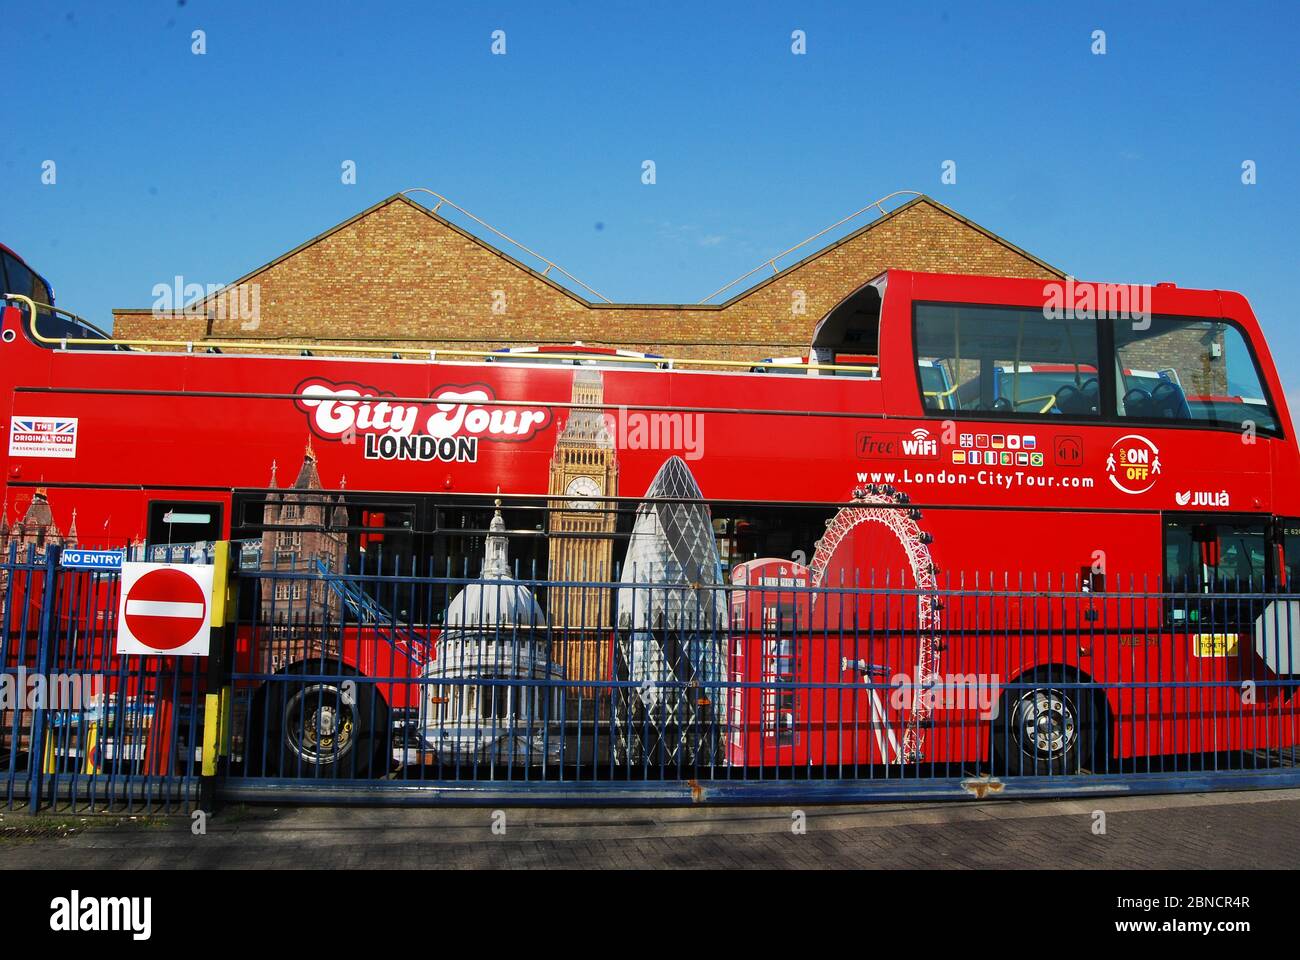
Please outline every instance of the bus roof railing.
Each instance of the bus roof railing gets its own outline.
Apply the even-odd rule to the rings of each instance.
[[[296,352],[301,355],[312,355],[317,352],[349,356],[381,356],[387,359],[421,359],[432,362],[439,359],[468,360],[492,358],[494,363],[509,364],[497,349],[479,350],[368,346],[359,344],[327,344],[316,342],[276,342],[264,344],[250,341],[206,339],[196,340],[117,339],[109,336],[88,338],[46,336],[39,331],[36,324],[38,308],[66,316],[93,328],[86,320],[49,304],[38,303],[26,295],[5,293],[3,299],[25,304],[29,313],[31,336],[39,343],[66,350],[77,346],[95,346],[102,349],[106,344],[127,348],[173,348],[187,353],[215,349],[255,351]],[[750,369],[755,367],[796,370],[802,372],[815,370],[864,372],[870,375],[858,379],[879,379],[879,370],[875,365],[793,363],[784,361],[683,358],[664,357],[664,361],[674,367],[718,367]],[[620,364],[645,364],[645,358],[611,354],[601,356],[601,363]],[[549,353],[548,357],[555,360],[592,360],[593,353]]]

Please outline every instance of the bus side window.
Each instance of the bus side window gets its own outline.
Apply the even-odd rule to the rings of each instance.
[[[1101,413],[1098,368],[1098,327],[1095,319],[1047,316],[1042,308],[920,303],[914,307],[914,335],[918,382],[924,408],[935,416],[947,410],[1012,415],[1096,417]]]
[[[1154,317],[1145,326],[1128,320],[1115,322],[1118,415],[1141,420],[1187,420],[1237,427],[1249,422],[1261,430],[1275,430],[1277,424],[1246,340],[1235,326],[1217,321]]]

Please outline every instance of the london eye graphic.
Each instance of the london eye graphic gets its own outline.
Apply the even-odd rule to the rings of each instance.
[[[918,658],[913,678],[912,696],[901,744],[888,725],[873,689],[873,722],[887,727],[889,750],[884,749],[884,736],[877,732],[883,755],[892,754],[890,762],[918,762],[923,758],[925,730],[928,726],[933,705],[929,692],[937,680],[942,643],[938,635],[941,624],[941,603],[938,595],[937,572],[928,547],[933,537],[919,527],[920,509],[909,505],[909,496],[888,485],[868,484],[853,490],[850,506],[841,508],[827,523],[825,532],[816,545],[810,569],[814,605],[823,594],[817,588],[822,587],[834,553],[856,528],[865,525],[876,525],[893,536],[902,550],[915,586],[917,617]]]

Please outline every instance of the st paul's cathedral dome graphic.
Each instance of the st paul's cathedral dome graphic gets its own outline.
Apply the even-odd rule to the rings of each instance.
[[[476,761],[492,764],[533,764],[558,759],[561,738],[548,730],[561,718],[559,699],[562,686],[544,682],[562,680],[565,674],[548,656],[548,619],[529,588],[511,577],[504,523],[498,499],[489,529],[480,579],[470,582],[449,603],[434,658],[422,672],[427,683],[422,728],[426,746],[445,762]]]

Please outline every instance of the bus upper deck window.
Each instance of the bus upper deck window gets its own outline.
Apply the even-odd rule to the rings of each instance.
[[[915,308],[914,330],[919,385],[924,408],[937,415],[955,412],[990,414],[1090,417],[1099,415],[1098,349],[1097,324],[1093,319],[1047,317],[1041,308],[936,304],[918,304]]]
[[[1131,320],[1115,320],[1117,411],[1120,416],[1145,420],[1176,420],[1199,421],[1239,428],[1248,422],[1263,430],[1275,430],[1277,421],[1268,402],[1252,354],[1239,328],[1220,321],[1155,317],[1139,324]]]

